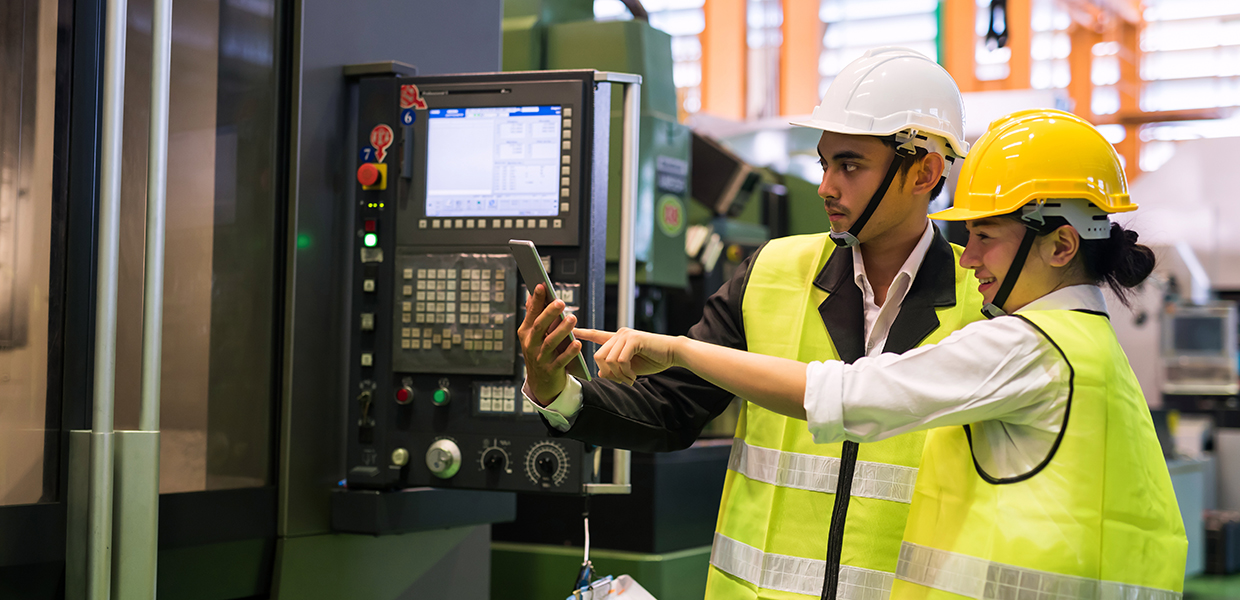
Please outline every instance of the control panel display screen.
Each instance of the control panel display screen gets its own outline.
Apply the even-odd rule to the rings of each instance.
[[[516,106],[511,107],[459,108],[430,109],[428,114],[426,217],[553,216],[558,215],[561,169],[561,106]]]

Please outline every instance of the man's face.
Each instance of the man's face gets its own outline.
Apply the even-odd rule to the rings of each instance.
[[[854,224],[864,210],[886,175],[895,151],[876,137],[823,132],[817,147],[823,172],[822,179],[818,191],[830,220],[832,232],[845,232]],[[858,239],[863,243],[882,234],[910,217],[924,220],[924,210],[914,210],[908,177],[897,174],[883,200],[864,228]]]

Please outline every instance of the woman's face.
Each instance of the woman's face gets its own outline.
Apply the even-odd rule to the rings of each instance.
[[[987,303],[992,303],[1005,278],[1027,229],[1023,224],[1011,218],[989,217],[966,222],[970,237],[960,260],[962,267],[973,270],[979,282],[978,288]],[[1075,254],[1079,241],[1075,230],[1066,225],[1055,232],[1036,238],[1013,289],[1001,307],[1005,312],[1010,313],[1055,290],[1064,283],[1067,272],[1064,268]]]

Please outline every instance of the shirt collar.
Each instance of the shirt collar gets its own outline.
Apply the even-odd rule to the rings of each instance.
[[[1084,310],[1109,314],[1102,290],[1099,286],[1090,284],[1083,284],[1061,288],[1037,299],[1016,311],[1018,313],[1041,310]]]
[[[913,249],[893,279],[893,283],[903,275],[910,281],[914,278],[921,265],[934,238],[935,232],[933,224],[928,219],[926,228],[917,244]],[[865,289],[863,282],[868,282],[863,261],[862,254],[864,244],[855,247],[852,256],[854,272],[854,281],[860,289]]]

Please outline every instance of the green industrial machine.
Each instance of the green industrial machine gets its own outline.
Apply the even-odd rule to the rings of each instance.
[[[653,288],[685,289],[688,284],[685,238],[690,200],[691,131],[677,120],[677,97],[672,74],[671,36],[640,20],[594,22],[593,0],[505,0],[503,26],[503,67],[505,71],[589,69],[639,74],[642,78],[634,240],[637,283],[648,293]],[[600,519],[594,519],[597,547],[591,555],[599,574],[630,574],[658,598],[702,597],[704,590],[713,520],[726,461],[726,452],[711,465],[710,492],[702,494],[706,506],[688,503],[708,518],[691,526],[692,532],[648,547],[624,549],[603,514],[617,518],[626,511],[607,502],[625,502],[619,498],[597,500]],[[492,600],[563,596],[581,563],[582,549],[525,535],[499,535],[494,538],[520,541],[495,541],[492,545]],[[620,216],[621,138],[616,134],[610,138],[611,168],[608,181],[607,281],[614,284],[618,279]],[[659,486],[652,480],[627,501],[653,511],[657,488],[671,494],[675,486]],[[623,98],[618,91],[612,97],[612,132],[621,132]],[[646,474],[674,468],[661,464],[651,467],[640,460],[634,467],[635,484]],[[649,526],[661,521],[652,514],[639,520]],[[527,510],[523,518],[542,522],[540,516]],[[575,515],[579,503],[572,502],[566,514]],[[698,455],[690,452],[677,460],[682,461]]]
[[[639,284],[684,288],[688,279],[684,237],[688,214],[691,134],[689,128],[677,122],[677,97],[672,75],[671,37],[641,20],[594,22],[592,0],[506,0],[503,24],[503,66],[506,71],[588,68],[642,75],[637,204],[634,235],[637,264],[636,279]],[[609,205],[607,255],[610,282],[615,282],[619,252],[619,203],[612,201]],[[619,198],[620,161],[613,158],[609,182],[609,198]],[[618,90],[612,100],[612,131],[619,131],[623,103]],[[611,155],[618,158],[622,139],[615,135],[611,141]]]

